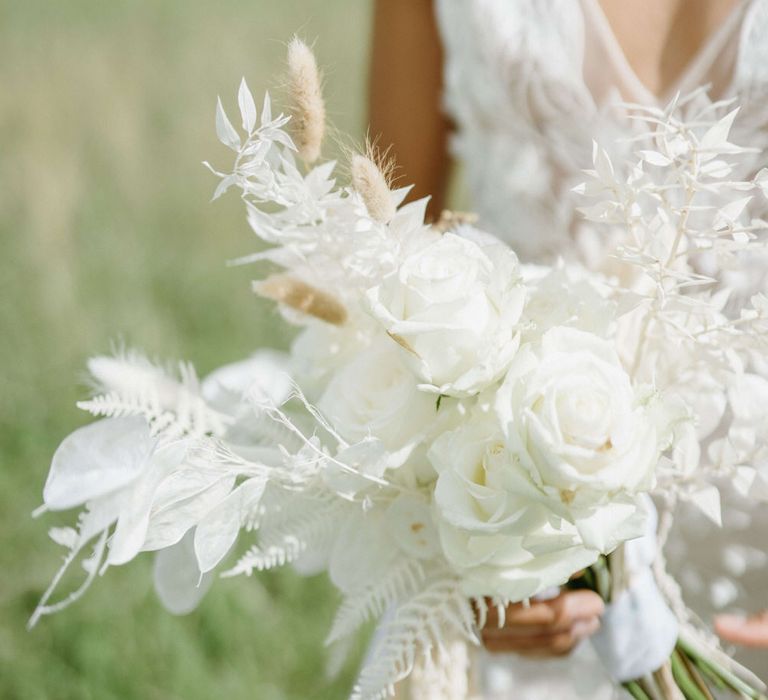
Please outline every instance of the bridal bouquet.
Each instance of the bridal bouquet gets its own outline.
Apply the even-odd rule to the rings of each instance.
[[[622,568],[611,553],[644,534],[652,509],[648,493],[660,493],[670,512],[675,499],[692,499],[717,518],[717,478],[735,479],[744,491],[764,496],[765,422],[761,409],[768,382],[757,369],[768,329],[768,298],[759,295],[734,318],[726,313],[728,290],[691,264],[695,254],[710,255],[712,265],[738,264],[738,255],[756,244],[763,222],[745,220],[746,198],[731,195],[768,184],[729,181],[730,159],[743,152],[726,141],[733,114],[716,122],[711,113],[683,123],[669,112],[640,115],[655,126],[628,177],[599,148],[583,194],[599,198],[585,213],[612,231],[615,270],[559,263],[549,267],[524,267],[505,244],[473,227],[464,216],[446,214],[434,226],[424,223],[426,200],[403,204],[408,188],[392,189],[390,174],[374,149],[350,155],[346,184],[337,184],[334,162],[319,161],[326,122],[316,62],[307,46],[295,39],[289,46],[290,115],[274,114],[268,94],[259,111],[244,80],[237,95],[241,128],[235,128],[218,102],[216,134],[235,153],[233,169],[221,173],[214,197],[239,189],[253,233],[268,246],[239,262],[263,262],[270,273],[254,283],[254,292],[275,302],[285,321],[300,329],[287,356],[266,350],[200,380],[189,363],[166,368],[131,350],[89,361],[95,394],[79,406],[100,419],[68,436],[53,456],[42,511],[82,507],[75,527],[51,529],[51,537],[69,551],[30,623],[78,598],[97,575],[146,551],[157,551],[155,581],[161,600],[175,613],[192,610],[217,572],[230,577],[289,563],[304,572],[326,571],[342,597],[327,643],[341,645],[369,619],[381,619],[371,651],[353,692],[355,698],[386,698],[411,671],[435,675],[455,640],[476,641],[490,607],[524,601],[583,572],[582,580],[621,591]],[[724,659],[713,657],[700,633],[680,627],[687,674],[704,673],[755,698],[756,692]],[[85,572],[84,584],[57,603],[50,600],[68,565],[80,559]],[[663,592],[683,623],[689,618],[661,564],[656,574]],[[626,679],[632,692],[642,698],[644,680]]]

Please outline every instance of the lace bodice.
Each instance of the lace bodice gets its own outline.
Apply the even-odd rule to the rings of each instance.
[[[611,150],[622,136],[630,136],[631,122],[626,117],[626,102],[663,105],[678,91],[685,93],[703,85],[712,85],[701,100],[735,98],[742,108],[733,130],[733,141],[763,150],[747,167],[754,172],[766,165],[768,148],[768,0],[743,0],[700,51],[667,95],[657,98],[642,84],[632,70],[596,0],[435,0],[437,17],[445,48],[445,108],[457,124],[451,148],[461,167],[482,227],[510,243],[524,262],[541,262],[582,256],[577,197],[570,190],[581,181],[581,169],[590,167],[593,139]],[[700,521],[697,515],[683,515],[668,548],[674,574],[681,580],[689,602],[706,620],[718,607],[731,606],[754,610],[768,606],[768,578],[765,567],[768,514],[747,513],[735,499],[723,505],[725,526],[721,531]],[[486,689],[485,697],[537,698],[542,697],[613,697],[592,655],[582,648],[569,662],[554,661],[538,664],[507,659],[504,663],[486,661],[489,684],[498,686],[498,695]],[[761,675],[768,678],[768,654],[741,656]],[[752,262],[759,267],[747,286],[766,285],[768,261]],[[593,683],[582,694],[575,689],[589,680]]]
[[[687,92],[703,84],[711,84],[710,98],[735,97],[743,107],[733,133],[735,141],[761,147],[768,146],[768,0],[743,0],[701,50],[670,92],[658,100],[643,86],[627,62],[596,0],[436,0],[437,16],[445,48],[445,107],[457,125],[451,148],[462,167],[481,225],[511,243],[524,261],[540,261],[573,254],[572,238],[578,223],[571,187],[579,182],[581,169],[589,166],[593,138],[608,146],[631,128],[620,101],[665,104],[676,91]]]

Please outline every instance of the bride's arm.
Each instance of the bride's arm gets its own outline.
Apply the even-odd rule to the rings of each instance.
[[[375,3],[373,45],[369,101],[370,117],[370,137],[379,139],[378,145],[383,149],[392,146],[392,153],[399,167],[395,174],[399,185],[415,184],[412,198],[431,195],[430,214],[435,218],[443,208],[449,163],[446,146],[449,125],[441,110],[442,78],[442,51],[431,0],[379,0]]]

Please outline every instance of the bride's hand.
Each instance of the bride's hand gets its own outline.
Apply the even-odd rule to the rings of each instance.
[[[563,591],[555,598],[547,600],[532,600],[528,608],[519,603],[508,606],[506,610],[504,626],[499,629],[497,611],[493,606],[489,606],[487,622],[481,632],[482,641],[488,651],[498,653],[515,653],[527,656],[543,657],[562,656],[568,654],[581,640],[594,634],[600,627],[600,616],[604,610],[604,604],[601,598],[592,591]]]
[[[715,630],[722,639],[742,646],[768,648],[768,609],[762,612],[747,618],[734,615],[720,615],[715,618]]]

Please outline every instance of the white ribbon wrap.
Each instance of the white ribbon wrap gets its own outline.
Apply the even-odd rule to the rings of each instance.
[[[678,626],[677,619],[667,605],[657,587],[651,571],[647,570],[633,579],[631,587],[619,595],[618,599],[607,607],[602,619],[602,627],[592,638],[592,643],[611,677],[620,682],[638,679],[658,669],[669,658],[678,638]]]
[[[656,584],[651,568],[656,552],[656,530],[657,520],[655,508],[648,498],[649,521],[646,533],[642,538],[625,543],[624,561],[625,573],[630,585],[607,607],[602,619],[601,629],[592,637],[592,644],[611,677],[618,682],[624,682],[640,678],[658,669],[668,660],[677,641],[679,632],[678,620],[666,603]]]

